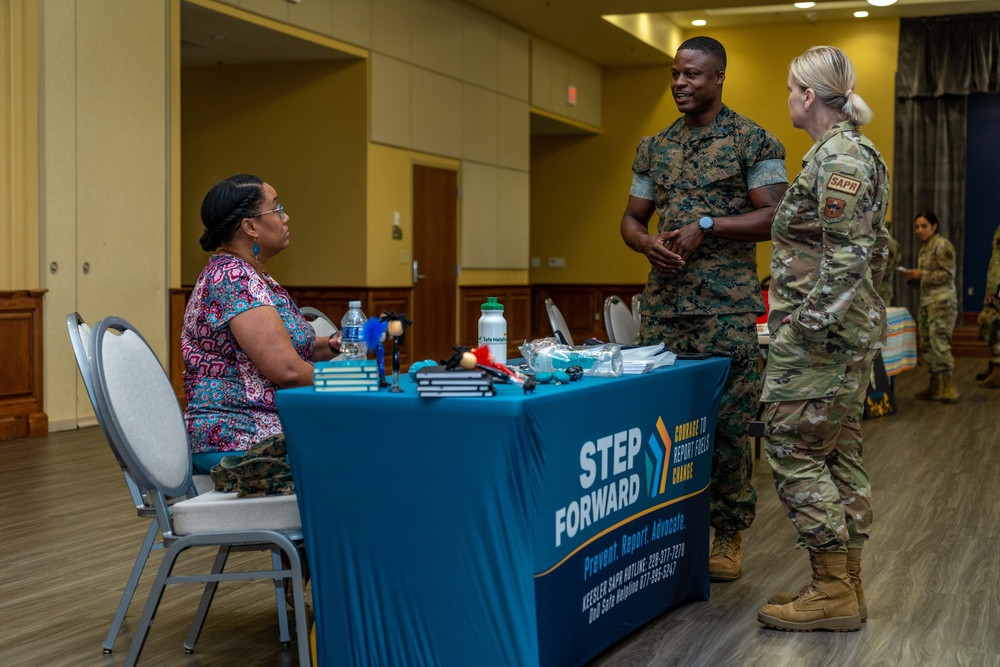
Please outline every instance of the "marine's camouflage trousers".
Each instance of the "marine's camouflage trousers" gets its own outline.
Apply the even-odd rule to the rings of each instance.
[[[756,417],[760,396],[759,349],[756,330],[756,314],[747,313],[710,316],[667,318],[642,317],[641,338],[645,344],[655,344],[662,341],[667,349],[675,352],[706,353],[730,358],[730,372],[723,390],[714,446],[710,492],[710,514],[712,527],[724,530],[743,530],[749,527],[754,519],[757,496],[751,482],[752,463],[747,424]]]
[[[216,490],[222,492],[237,492],[238,497],[254,497],[291,494],[295,492],[291,468],[286,459],[286,450],[284,434],[279,433],[262,440],[241,454],[222,457],[219,464],[213,466],[210,472]]]
[[[989,344],[991,356],[990,361],[995,364],[1000,363],[1000,310],[994,305],[984,305],[977,319],[979,330],[979,336]]]
[[[847,370],[842,388],[833,396],[795,401],[767,403],[762,417],[765,422],[765,451],[772,470],[778,495],[799,534],[798,546],[813,551],[845,551],[849,548],[860,548],[867,539],[873,518],[869,477],[863,465],[861,423],[863,407],[876,351],[864,350],[844,358]]]
[[[918,328],[921,354],[929,369],[932,374],[952,373],[954,368],[954,359],[951,352],[951,342],[957,316],[957,305],[951,301],[924,305],[920,305],[918,311]]]

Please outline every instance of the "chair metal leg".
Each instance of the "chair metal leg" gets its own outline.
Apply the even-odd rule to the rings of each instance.
[[[293,594],[293,602],[296,626],[296,637],[298,645],[299,661],[300,667],[312,667],[308,625],[306,616],[302,564],[300,553],[293,545],[292,549],[293,553],[288,554],[291,567],[291,582]]]
[[[184,644],[185,653],[193,653],[218,586],[218,582],[207,582],[199,606],[197,610],[187,639]],[[221,546],[215,560],[212,570],[213,575],[222,573],[231,549],[229,546]]]
[[[284,647],[291,643],[285,597],[284,578],[274,578],[276,600],[279,631],[279,641]],[[273,570],[283,570],[281,559],[281,552],[276,549],[271,552]]]
[[[137,664],[159,605],[166,588],[167,580],[171,573],[178,557],[182,549],[165,549],[165,554],[152,586],[141,617],[136,627],[136,631],[124,660],[124,667],[133,667]]]
[[[106,638],[102,646],[104,654],[111,653],[122,623],[129,607],[149,555],[154,548],[155,540],[160,531],[158,521],[154,518],[151,523],[142,543],[126,585],[121,597],[119,605]]]

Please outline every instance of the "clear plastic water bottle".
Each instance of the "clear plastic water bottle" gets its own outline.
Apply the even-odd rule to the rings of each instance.
[[[342,341],[341,348],[344,360],[364,360],[367,356],[367,346],[363,334],[363,327],[367,319],[361,309],[361,301],[350,301],[348,310],[342,319],[341,326]]]
[[[481,317],[478,322],[479,346],[487,345],[496,363],[507,364],[507,325],[504,315],[504,306],[498,302],[497,297],[487,297],[487,302],[481,305]]]

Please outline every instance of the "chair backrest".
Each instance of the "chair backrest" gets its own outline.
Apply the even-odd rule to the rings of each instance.
[[[633,294],[631,301],[631,311],[637,325],[641,330],[641,313],[640,313],[642,298],[642,293]]]
[[[197,494],[193,489],[191,456],[184,419],[169,379],[155,354],[138,331],[124,319],[108,316],[95,327],[91,340],[92,376],[96,394],[104,410],[110,439],[139,485],[161,501],[155,503],[158,514],[167,505],[164,499]],[[165,528],[170,519],[160,518]]]
[[[544,302],[551,327],[552,327],[554,336],[563,343],[570,345],[574,345],[573,339],[565,320],[559,309],[554,303],[551,298],[547,298]]]
[[[635,343],[639,334],[639,329],[629,307],[615,294],[606,298],[604,304],[604,315],[606,331],[610,342],[625,345],[631,345]]]
[[[147,509],[148,507],[141,491],[128,469],[126,462],[122,457],[109,434],[104,409],[96,393],[92,375],[92,362],[90,348],[91,329],[76,311],[67,315],[66,319],[69,336],[74,353],[77,365],[81,375],[98,423],[123,473],[131,499],[137,510]]]
[[[318,309],[311,307],[303,307],[299,310],[306,318],[312,326],[317,336],[331,336],[337,333],[338,329],[334,322],[324,313]]]

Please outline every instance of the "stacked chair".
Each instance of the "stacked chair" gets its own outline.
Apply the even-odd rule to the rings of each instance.
[[[632,345],[637,343],[639,335],[639,327],[631,309],[616,294],[606,298],[604,304],[604,314],[605,326],[609,342],[624,345]]]

